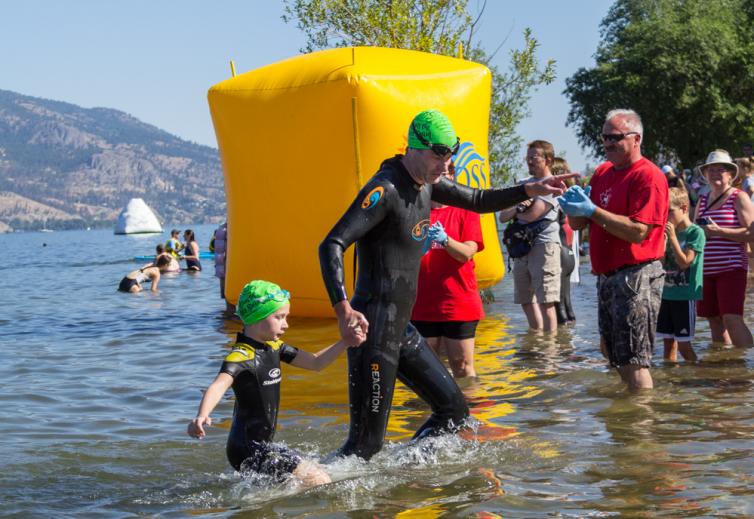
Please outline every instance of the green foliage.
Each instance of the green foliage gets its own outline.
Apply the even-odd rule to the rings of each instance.
[[[589,69],[582,68],[567,80],[565,93],[571,101],[568,123],[576,128],[580,143],[596,156],[602,153],[600,134],[606,111],[616,107],[633,108],[642,116],[645,129],[643,149],[645,155],[657,161],[677,161],[691,166],[713,149],[721,147],[737,153],[743,143],[754,141],[754,83],[751,79],[754,75],[754,36],[751,0],[616,0],[601,25],[602,41],[596,52],[596,67]]]
[[[529,29],[525,29],[523,48],[511,50],[509,68],[503,72],[489,62],[495,55],[485,50],[475,38],[475,31],[484,11],[484,4],[476,16],[472,16],[467,8],[468,0],[284,0],[285,22],[294,22],[306,34],[307,42],[303,52],[342,46],[376,46],[416,50],[450,56],[457,56],[459,44],[463,45],[466,58],[490,67],[493,79],[493,92],[490,119],[490,170],[493,184],[501,184],[513,178],[513,169],[520,165],[519,155],[522,141],[516,132],[516,127],[529,113],[528,104],[532,90],[542,84],[548,84],[554,80],[555,62],[549,59],[543,67],[536,56],[538,44]]]

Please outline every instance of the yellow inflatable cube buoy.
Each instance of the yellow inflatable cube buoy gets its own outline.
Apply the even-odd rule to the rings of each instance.
[[[489,188],[488,129],[491,77],[488,68],[470,61],[408,50],[364,47],[334,49],[302,55],[256,69],[219,83],[209,90],[208,98],[224,171],[228,211],[226,298],[235,303],[244,284],[253,279],[268,279],[291,291],[294,314],[304,316],[333,316],[332,310],[322,281],[317,250],[320,242],[383,160],[406,150],[408,127],[415,113],[433,107],[449,116],[463,143],[455,159],[457,181],[475,187]],[[476,272],[480,287],[489,287],[500,280],[504,272],[494,215],[482,215],[485,250],[475,257]],[[354,276],[353,250],[346,252],[347,288],[352,289]]]

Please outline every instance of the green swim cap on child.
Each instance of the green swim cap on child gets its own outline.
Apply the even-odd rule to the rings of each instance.
[[[425,141],[431,144],[442,144],[452,148],[457,142],[457,137],[454,129],[449,119],[444,114],[437,110],[433,109],[423,111],[416,115],[409,127],[408,136],[408,147],[416,149],[429,149],[429,146],[425,144],[416,136],[417,131]]]
[[[245,325],[253,324],[264,319],[289,302],[290,296],[289,292],[280,288],[277,284],[262,280],[255,280],[245,285],[239,297],[236,313]]]

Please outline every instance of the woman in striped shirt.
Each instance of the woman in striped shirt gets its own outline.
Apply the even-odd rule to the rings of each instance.
[[[701,169],[710,186],[710,193],[700,197],[696,212],[696,223],[704,229],[707,239],[704,251],[703,298],[697,306],[698,316],[708,317],[713,341],[744,347],[753,345],[754,341],[751,333],[743,319],[744,302],[747,279],[748,260],[746,250],[746,243],[754,240],[752,225],[754,221],[754,206],[748,196],[742,191],[733,187],[732,183],[738,174],[738,168],[725,150],[715,150],[709,154]]]

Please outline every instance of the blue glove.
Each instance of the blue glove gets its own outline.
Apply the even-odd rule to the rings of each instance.
[[[426,254],[429,250],[431,248],[432,240],[427,236],[424,241],[422,247],[422,256]]]
[[[589,195],[591,191],[591,185],[584,189],[579,186],[572,186],[561,196],[557,198],[560,206],[567,215],[578,217],[590,218],[596,209],[596,205],[590,200]]]
[[[444,247],[448,244],[448,236],[440,222],[437,222],[431,226],[428,231],[428,240],[431,241],[436,242]]]

